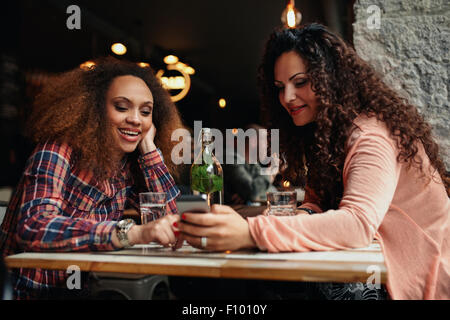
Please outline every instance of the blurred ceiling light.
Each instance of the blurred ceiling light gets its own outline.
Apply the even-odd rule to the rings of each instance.
[[[92,61],[87,61],[85,62],[81,64],[80,63],[80,68],[84,70],[88,70],[93,68],[96,64]]]
[[[182,63],[181,61],[177,61],[175,64],[175,67],[178,69],[182,69],[186,68],[186,64]]]
[[[225,108],[226,106],[226,100],[224,98],[220,98],[222,99],[219,99],[218,104],[219,102],[219,107],[221,108]]]
[[[173,55],[169,55],[164,58],[164,62],[167,64],[174,64],[178,62],[179,61],[178,57],[177,57]]]
[[[196,74],[195,73],[195,69],[189,66],[188,65],[185,69],[185,72],[190,75]]]
[[[150,67],[150,64],[148,63],[143,62],[139,62],[138,65],[142,68],[146,68]]]
[[[194,68],[190,67],[190,66],[180,61],[179,61],[175,63],[175,68],[179,70],[181,70],[190,75],[193,75],[195,72]]]
[[[289,0],[287,5],[281,16],[281,20],[285,27],[290,28],[294,28],[298,26],[300,24],[302,17],[301,13],[295,8],[295,0]]]
[[[114,43],[111,47],[112,52],[116,54],[117,55],[124,55],[127,51],[127,50],[126,46],[121,43]]]
[[[235,135],[238,133],[238,129],[237,128],[233,128],[232,130],[232,134]]]
[[[182,90],[174,95],[171,94],[171,98],[174,103],[180,100],[185,97],[188,92],[190,88],[191,84],[190,76],[181,69],[178,69],[175,64],[167,64],[167,70],[174,70],[179,72],[182,76],[175,76],[167,77],[163,76],[165,72],[164,70],[159,70],[156,75],[156,76],[161,82],[164,88],[168,90],[176,90],[180,89]]]
[[[177,77],[162,77],[160,78],[162,83],[165,88],[170,90],[183,89],[186,87],[186,82],[184,77],[180,76],[175,76]]]

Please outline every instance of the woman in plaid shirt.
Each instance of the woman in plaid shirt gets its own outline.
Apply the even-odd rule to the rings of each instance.
[[[179,220],[176,210],[175,199],[180,192],[168,170],[174,172],[174,164],[170,161],[165,165],[163,161],[163,153],[169,160],[172,147],[170,137],[173,130],[182,126],[178,111],[150,68],[142,68],[133,63],[120,61],[113,58],[104,58],[96,61],[94,67],[84,69],[78,68],[51,79],[37,98],[27,129],[37,145],[27,163],[25,171],[11,200],[0,230],[0,249],[4,256],[26,251],[82,251],[117,250],[124,246],[117,236],[116,226],[127,204],[138,209],[138,193],[144,191],[167,192],[167,215],[144,225],[133,225],[126,234],[130,244],[147,243],[155,241],[167,246],[175,242],[177,230],[174,226]],[[13,270],[14,295],[17,299],[66,297],[70,293],[66,286],[67,273],[63,271],[21,268]]]

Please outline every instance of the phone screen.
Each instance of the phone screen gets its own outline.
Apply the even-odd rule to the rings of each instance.
[[[177,198],[176,202],[179,214],[181,214],[185,212],[196,213],[205,213],[210,211],[209,207],[207,203],[206,197],[205,197],[198,195],[182,195]]]

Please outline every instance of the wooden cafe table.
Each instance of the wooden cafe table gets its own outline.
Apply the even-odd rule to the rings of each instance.
[[[374,242],[369,247],[349,250],[318,252],[288,253],[269,253],[253,251],[219,252],[208,252],[194,248],[186,244],[178,250],[173,252],[171,248],[164,248],[157,244],[137,245],[131,248],[112,252],[64,253],[28,252],[6,257],[5,262],[9,268],[38,268],[64,270],[73,265],[78,266],[83,271],[101,273],[134,274],[158,274],[172,276],[254,279],[295,281],[358,282],[366,283],[369,278],[376,276],[376,281],[386,284],[387,274],[383,256],[378,243]]]
[[[37,268],[65,270],[70,266],[75,265],[82,271],[101,273],[130,274],[158,274],[172,276],[251,279],[292,281],[357,282],[366,282],[374,277],[381,283],[386,283],[387,273],[383,255],[379,243],[375,240],[369,247],[355,249],[331,251],[292,253],[272,253],[253,251],[219,252],[209,252],[197,249],[185,244],[181,249],[174,251],[170,248],[164,248],[157,244],[137,245],[131,248],[112,252],[64,253],[27,252],[6,257],[5,262],[9,268]],[[263,208],[259,207],[235,206],[235,210],[245,217],[260,214]],[[128,210],[124,216],[139,219],[139,213]]]

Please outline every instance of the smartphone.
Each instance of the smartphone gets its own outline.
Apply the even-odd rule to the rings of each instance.
[[[178,210],[179,214],[181,214],[185,212],[196,213],[206,213],[210,211],[209,207],[207,203],[206,196],[196,195],[181,195],[176,199],[176,203]]]

